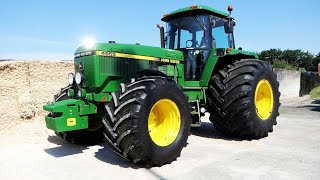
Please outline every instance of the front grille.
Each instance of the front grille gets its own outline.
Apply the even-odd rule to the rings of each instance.
[[[101,75],[112,76],[126,76],[135,77],[137,73],[137,71],[144,69],[148,69],[149,67],[149,61],[131,59],[125,58],[109,57],[103,56],[99,56],[100,67],[100,71]]]

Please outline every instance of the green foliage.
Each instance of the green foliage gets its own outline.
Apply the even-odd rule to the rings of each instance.
[[[273,67],[276,68],[282,69],[293,70],[297,70],[299,69],[295,66],[294,66],[283,60],[274,60],[273,63]]]
[[[306,70],[309,71],[318,71],[318,65],[320,62],[320,57],[316,57],[314,58],[310,61],[307,61],[306,66]]]
[[[311,98],[318,99],[320,98],[320,86],[319,86],[315,88],[310,92]]]
[[[272,63],[276,60],[279,59],[280,55],[281,57],[282,51],[279,49],[272,49],[264,51],[263,50],[260,54],[260,57],[264,60],[268,61],[268,62]]]
[[[320,61],[320,53],[315,57],[314,55],[309,52],[305,52],[301,50],[285,50],[283,51],[279,49],[269,49],[271,50],[267,50],[263,51],[259,54],[261,59],[265,60],[271,63],[274,67],[279,68],[293,70],[304,69],[308,71],[318,71],[318,64]]]

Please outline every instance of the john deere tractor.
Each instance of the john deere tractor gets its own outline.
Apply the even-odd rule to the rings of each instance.
[[[231,16],[232,6],[228,7],[229,14],[205,6],[199,5],[180,9],[169,14],[165,14],[162,19],[166,24],[166,31],[160,24],[161,47],[153,47],[136,44],[119,44],[112,41],[108,43],[96,43],[91,47],[81,46],[76,50],[74,61],[75,75],[71,72],[68,77],[69,85],[61,90],[55,97],[54,102],[43,107],[49,113],[45,118],[47,127],[55,131],[58,136],[71,143],[80,144],[97,144],[106,139],[112,149],[120,156],[135,163],[150,166],[160,166],[166,163],[170,163],[180,156],[182,149],[186,146],[191,126],[197,127],[201,126],[201,118],[206,112],[210,114],[210,120],[216,129],[229,136],[241,139],[258,139],[268,136],[276,122],[279,106],[279,85],[271,65],[264,61],[258,60],[257,54],[235,48],[234,33],[235,20]]]

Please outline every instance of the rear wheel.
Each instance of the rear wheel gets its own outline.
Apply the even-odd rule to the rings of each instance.
[[[89,116],[88,124],[88,128],[86,129],[72,131],[60,132],[55,132],[55,134],[64,140],[68,142],[73,144],[86,145],[93,145],[98,144],[102,142],[104,138],[103,134],[104,128],[102,121],[103,115],[104,114],[98,113],[99,114]],[[69,88],[70,87],[68,87],[61,89],[61,90],[58,94],[54,96],[55,102],[60,101],[68,99],[68,97],[66,93]],[[98,112],[102,112],[104,111],[101,107],[99,111],[98,109]]]
[[[112,93],[113,100],[105,106],[108,114],[103,121],[106,127],[105,135],[110,145],[117,154],[126,159],[143,165],[152,166],[160,166],[166,163],[170,163],[180,156],[181,150],[186,144],[190,128],[190,109],[187,99],[182,90],[173,80],[163,77],[147,77],[139,79],[135,82],[127,84],[121,84],[121,91],[117,93]]]
[[[264,61],[256,60],[241,60],[222,68],[215,70],[211,78],[207,92],[208,110],[210,114],[210,119],[218,130],[233,137],[247,139],[257,139],[268,136],[268,133],[273,131],[273,125],[276,125],[276,119],[279,114],[278,110],[280,105],[279,101],[280,93],[278,89],[280,84],[277,81],[275,71],[274,73],[271,65]]]

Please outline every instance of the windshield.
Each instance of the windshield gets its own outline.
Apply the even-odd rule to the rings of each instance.
[[[170,49],[178,49],[195,47],[199,47],[203,48],[210,49],[210,26],[209,15],[201,15],[197,16],[189,16],[177,19],[174,20],[168,23],[168,29],[167,36],[166,47]]]
[[[233,37],[233,33],[225,33],[224,28],[224,24],[226,20],[221,18],[210,15],[204,14],[205,15],[194,16],[190,16],[184,17],[170,21],[167,28],[166,48],[173,49],[190,49],[199,48],[203,49],[222,48],[233,48],[234,46]]]
[[[232,34],[229,34],[225,33],[224,26],[224,24],[226,20],[216,17],[213,17],[211,21],[212,21],[212,33],[213,43],[213,47],[222,48],[231,48],[233,43],[232,40],[233,42]]]

